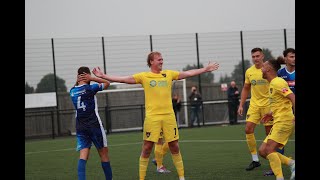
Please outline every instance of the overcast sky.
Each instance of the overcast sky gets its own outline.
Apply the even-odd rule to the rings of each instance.
[[[295,29],[295,0],[25,0],[25,33],[26,39],[82,37],[123,36],[170,34],[216,32],[228,32],[233,31],[287,29]]]

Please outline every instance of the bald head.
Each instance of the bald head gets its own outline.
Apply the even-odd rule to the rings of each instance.
[[[235,87],[236,84],[235,81],[231,81],[230,83],[231,87]]]

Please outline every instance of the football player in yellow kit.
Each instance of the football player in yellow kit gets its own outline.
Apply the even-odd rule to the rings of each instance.
[[[130,84],[141,84],[144,89],[145,97],[145,112],[146,112],[143,130],[143,144],[139,162],[139,176],[140,180],[144,180],[145,178],[149,160],[149,157],[152,151],[154,143],[158,142],[161,130],[163,130],[163,135],[169,146],[173,162],[175,166],[180,180],[185,180],[183,162],[178,143],[179,133],[172,104],[172,81],[186,78],[198,75],[203,73],[215,71],[219,68],[219,64],[209,62],[208,66],[198,69],[194,69],[182,72],[170,70],[162,70],[162,66],[164,61],[160,52],[150,52],[147,58],[147,64],[150,68],[150,72],[142,72],[127,76],[116,76],[104,74],[99,67],[94,68],[92,72],[98,77],[114,82],[120,82]]]

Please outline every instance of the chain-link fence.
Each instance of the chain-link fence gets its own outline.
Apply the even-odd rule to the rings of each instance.
[[[187,89],[192,85],[197,85],[203,97],[204,102],[213,102],[204,106],[204,113],[208,109],[217,109],[204,114],[203,122],[212,121],[225,122],[227,111],[227,103],[213,103],[219,100],[226,100],[228,96],[220,90],[221,83],[229,83],[231,79],[236,80],[237,85],[242,87],[246,62],[251,63],[251,48],[258,47],[263,49],[267,58],[281,56],[283,50],[290,47],[295,49],[295,29],[282,29],[280,30],[250,31],[232,32],[180,34],[168,35],[153,35],[125,37],[56,38],[52,39],[25,39],[25,81],[26,85],[25,92],[28,97],[44,93],[52,93],[56,95],[54,104],[49,107],[42,105],[30,106],[31,101],[26,101],[25,118],[25,137],[31,137],[51,135],[58,135],[70,134],[74,125],[74,111],[68,92],[75,83],[77,69],[81,66],[87,66],[91,69],[98,66],[110,75],[129,75],[143,71],[149,71],[146,59],[150,51],[160,51],[164,59],[164,69],[168,69],[180,71],[204,66],[210,61],[214,61],[220,64],[219,70],[215,71],[210,75],[203,75],[187,80]],[[111,122],[118,118],[107,110],[115,111],[111,101],[117,100],[117,106],[124,106],[116,111],[128,113],[129,106],[137,106],[137,112],[132,112],[128,118],[134,119],[132,124],[118,123],[119,129],[142,126],[139,121],[143,118],[144,109],[142,108],[144,101],[143,93],[136,94],[137,98],[120,99],[118,93],[102,93],[98,98],[101,115],[106,127]],[[31,102],[40,105],[41,100]]]

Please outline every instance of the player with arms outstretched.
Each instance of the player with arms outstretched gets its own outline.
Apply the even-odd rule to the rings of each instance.
[[[210,62],[206,67],[198,69],[194,69],[182,72],[170,70],[162,70],[163,60],[161,53],[157,52],[151,52],[148,56],[147,63],[150,68],[150,72],[143,72],[128,76],[115,76],[104,74],[98,67],[93,69],[93,73],[98,77],[114,82],[120,82],[130,84],[141,84],[144,89],[146,114],[143,129],[143,144],[139,162],[139,174],[140,180],[144,180],[146,175],[149,159],[154,143],[158,142],[161,130],[163,130],[163,136],[168,143],[174,165],[175,165],[180,180],[184,180],[184,166],[178,142],[179,134],[172,105],[172,81],[198,75],[206,72],[210,72],[218,69],[219,64]]]

